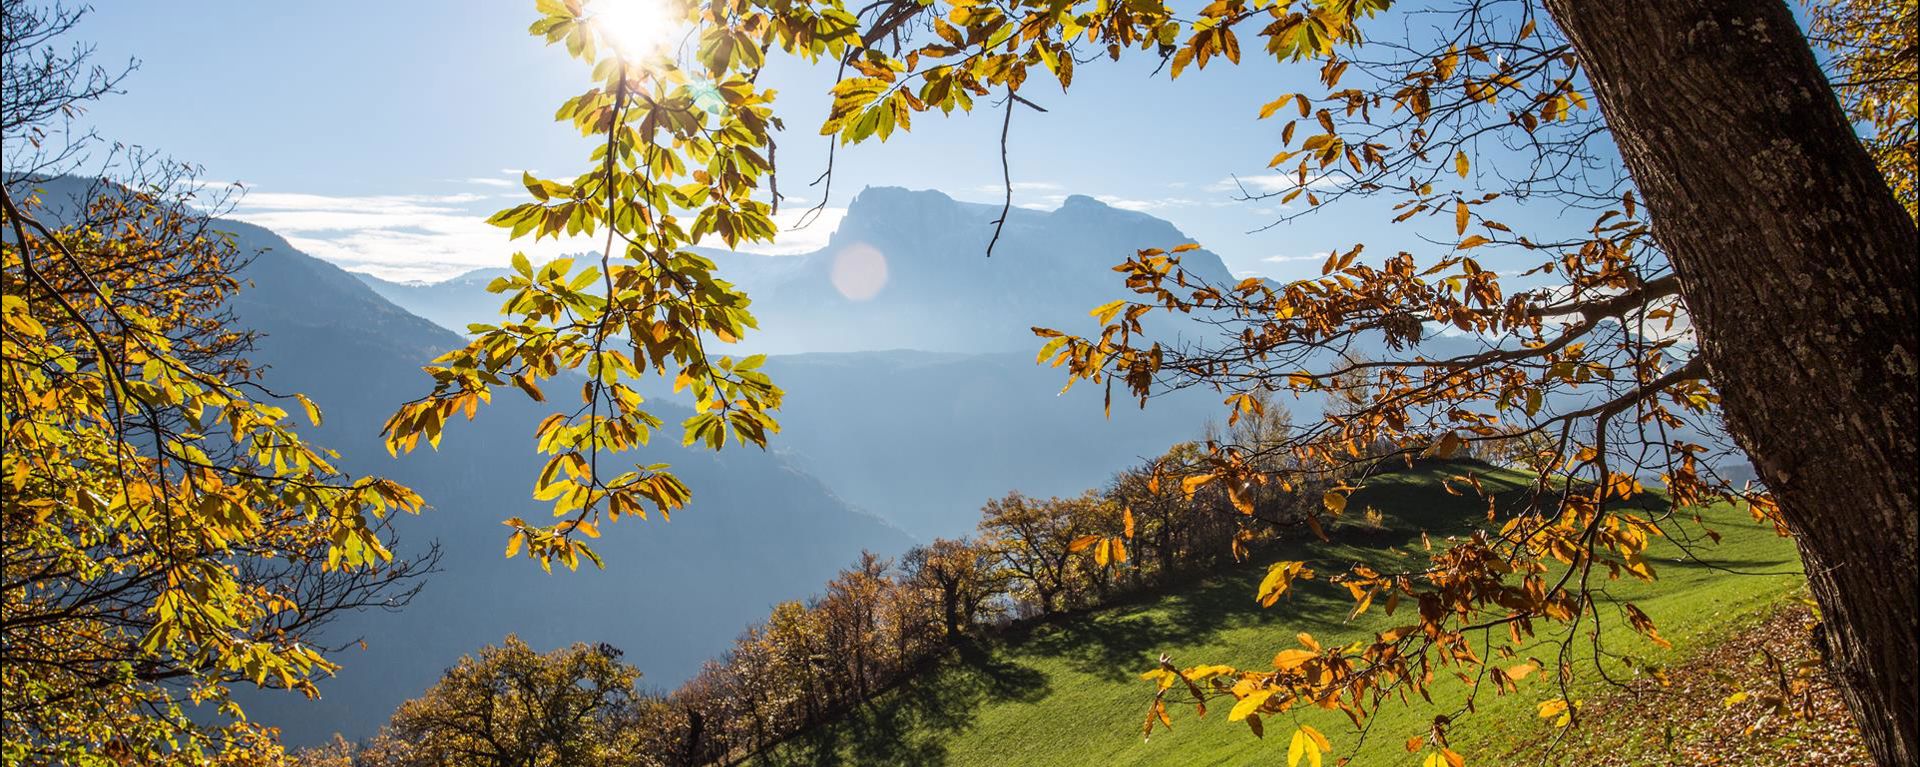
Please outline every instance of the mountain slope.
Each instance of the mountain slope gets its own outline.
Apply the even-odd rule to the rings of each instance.
[[[284,695],[253,696],[255,718],[283,727],[291,744],[312,743],[337,729],[352,737],[369,734],[401,700],[425,688],[461,655],[513,632],[542,649],[576,641],[604,641],[623,649],[653,685],[670,686],[689,674],[776,601],[804,597],[865,548],[895,553],[911,543],[900,531],[837,500],[822,484],[769,452],[739,448],[717,453],[659,446],[633,460],[670,462],[695,493],[695,502],[671,520],[626,521],[608,528],[598,547],[608,561],[606,570],[546,575],[528,561],[502,559],[502,518],[545,513],[529,494],[540,463],[531,448],[532,428],[547,410],[516,395],[503,395],[474,422],[453,424],[440,450],[390,460],[378,439],[381,422],[399,403],[429,388],[418,365],[461,342],[458,336],[389,304],[339,268],[301,254],[265,229],[231,222],[243,251],[264,250],[243,275],[254,283],[232,302],[242,324],[268,333],[253,358],[268,365],[267,384],[277,390],[306,392],[327,414],[326,426],[311,433],[313,441],[342,451],[349,471],[389,475],[416,488],[434,508],[417,519],[401,519],[402,555],[439,541],[442,569],[405,611],[358,616],[333,627],[330,643],[367,636],[368,648],[338,653],[345,670],[321,685],[323,699],[309,703]],[[667,404],[660,415],[672,424],[688,415]]]
[[[1327,764],[1346,756],[1359,765],[1418,765],[1422,757],[1403,750],[1406,738],[1426,734],[1436,714],[1461,720],[1451,732],[1453,747],[1475,765],[1499,764],[1518,730],[1536,733],[1549,727],[1535,716],[1535,704],[1558,694],[1541,674],[1524,681],[1518,694],[1478,696],[1476,713],[1462,714],[1465,689],[1447,669],[1436,669],[1435,703],[1387,704],[1363,737],[1341,713],[1310,709],[1267,719],[1268,739],[1257,739],[1217,701],[1208,716],[1196,718],[1191,707],[1168,698],[1174,726],[1143,742],[1140,727],[1154,690],[1136,675],[1153,667],[1164,651],[1178,664],[1233,663],[1245,668],[1264,668],[1277,650],[1296,646],[1294,634],[1308,631],[1323,643],[1347,642],[1407,621],[1387,616],[1379,605],[1349,625],[1342,620],[1354,604],[1349,596],[1320,579],[1297,584],[1288,600],[1264,611],[1253,599],[1268,562],[1304,559],[1321,572],[1339,572],[1350,561],[1404,564],[1419,554],[1420,531],[1456,532],[1484,511],[1484,504],[1443,492],[1432,469],[1378,477],[1352,501],[1384,511],[1389,532],[1355,540],[1335,529],[1335,544],[1290,543],[1256,554],[1247,565],[1127,603],[1035,626],[960,652],[834,724],[786,742],[755,760],[758,765],[847,764],[908,764],[976,766],[1284,764],[1294,722],[1313,724],[1335,745]],[[1730,631],[1757,621],[1804,583],[1792,544],[1735,509],[1705,512],[1723,543],[1696,542],[1703,562],[1680,562],[1676,548],[1661,540],[1648,553],[1661,574],[1658,583],[1609,582],[1609,599],[1633,601],[1651,616],[1676,649],[1656,648],[1618,620],[1609,620],[1604,633],[1607,650],[1663,664],[1711,646]],[[1524,478],[1507,471],[1480,471],[1488,488],[1510,492],[1525,488]],[[1589,659],[1583,662],[1576,700],[1600,691]],[[1551,660],[1558,646],[1544,641],[1521,652]],[[1618,679],[1633,676],[1611,658],[1607,667]],[[1724,567],[1766,575],[1732,575]]]
[[[788,392],[781,411],[783,429],[773,446],[856,506],[890,520],[921,539],[967,534],[975,527],[983,502],[1013,490],[1036,496],[1067,496],[1105,484],[1116,471],[1163,452],[1176,441],[1200,438],[1207,419],[1219,416],[1219,399],[1204,391],[1181,392],[1157,399],[1143,410],[1122,395],[1108,418],[1103,412],[1101,388],[1083,384],[1060,396],[1065,377],[1060,370],[1036,364],[1030,353],[968,354],[897,351],[772,356],[762,368]]]

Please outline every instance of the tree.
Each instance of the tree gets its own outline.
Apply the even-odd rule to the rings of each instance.
[[[916,547],[903,556],[901,566],[906,584],[932,596],[938,610],[945,637],[949,641],[954,641],[978,622],[983,612],[989,609],[991,599],[1000,592],[1002,579],[990,551],[974,541],[940,538],[927,545]]]
[[[1833,55],[1825,68],[1849,120],[1872,128],[1864,142],[1881,173],[1910,216],[1920,215],[1920,125],[1915,83],[1920,81],[1920,4],[1910,0],[1878,1],[1866,0],[1835,0],[1806,4],[1811,20],[1809,38]]]
[[[484,648],[475,656],[464,657],[421,697],[402,704],[381,736],[392,751],[382,764],[394,767],[453,767],[458,764],[491,767],[608,767],[643,764],[643,755],[628,746],[639,732],[655,724],[638,718],[642,699],[636,688],[639,672],[619,660],[621,652],[607,645],[577,644],[547,653],[539,653],[511,634],[501,645]]]
[[[827,655],[819,616],[797,601],[788,601],[776,605],[767,619],[765,630],[767,641],[776,649],[772,663],[774,671],[788,689],[796,690],[801,701],[802,723],[811,725],[822,721],[831,705],[823,673]]]
[[[1015,492],[1003,498],[990,500],[983,509],[980,527],[984,545],[997,552],[1010,578],[1024,584],[1034,606],[1044,615],[1050,615],[1067,605],[1062,604],[1072,585],[1072,553],[1085,547],[1093,533],[1085,525],[1087,516],[1073,513],[1072,504],[1090,505],[1100,503],[1096,498],[1035,500]]]
[[[1920,611],[1917,491],[1910,473],[1920,459],[1915,364],[1902,358],[1916,350],[1915,255],[1920,249],[1913,222],[1857,140],[1805,44],[1776,42],[1795,28],[1786,7],[1707,3],[1632,9],[1618,16],[1550,1],[1556,17],[1583,50],[1615,136],[1652,211],[1656,236],[1673,263],[1732,430],[1766,482],[1801,547],[1821,610],[1828,655],[1872,752],[1885,765],[1920,761]],[[1710,61],[1624,54],[1628,46],[1677,44],[1677,32],[1710,23],[1720,26],[1709,39],[1727,50]],[[1728,126],[1711,139],[1677,127],[1709,111]],[[1673,86],[1671,98],[1650,99],[1636,89]],[[1792,93],[1785,105],[1760,106],[1744,99],[1777,97]]]
[[[246,357],[255,339],[224,310],[246,258],[211,224],[220,196],[198,193],[190,167],[102,146],[70,122],[92,101],[116,88],[118,73],[91,66],[85,46],[63,47],[81,11],[11,2],[0,15],[0,81],[8,92],[0,111],[6,162],[0,181],[0,450],[0,661],[0,758],[6,765],[271,764],[280,752],[269,731],[246,721],[230,690],[239,684],[316,694],[316,681],[335,670],[321,628],[347,610],[404,605],[434,557],[394,558],[389,514],[419,510],[419,496],[388,479],[349,477],[335,468],[331,454],[302,440],[290,407],[317,426],[321,411],[304,397],[265,390]],[[67,174],[95,163],[102,178],[87,182]]]
[[[885,573],[889,564],[868,552],[863,552],[860,561],[852,568],[842,570],[836,578],[826,584],[825,594],[813,608],[823,617],[830,662],[834,665],[843,704],[866,699],[876,689],[881,675],[885,673],[885,658],[879,653],[886,643],[882,639],[884,627],[880,619],[882,596],[888,585]]]
[[[1692,523],[1688,509],[1706,502],[1739,503],[1798,539],[1811,568],[1835,667],[1878,761],[1911,764],[1916,752],[1915,460],[1914,220],[1897,197],[1899,126],[1912,124],[1912,86],[1876,52],[1911,49],[1911,9],[1897,0],[1817,4],[1815,24],[1844,46],[1835,70],[1868,75],[1829,84],[1785,4],[1700,0],[1614,4],[1476,0],[1419,17],[1379,44],[1364,39],[1389,0],[1313,2],[1216,1],[1188,17],[1159,2],[877,2],[851,14],[836,2],[766,4],[728,0],[684,8],[698,42],[683,56],[628,52],[601,64],[602,89],[568,105],[586,128],[621,125],[637,61],[652,73],[639,135],[609,146],[645,157],[629,181],[640,188],[684,174],[683,156],[708,165],[679,206],[699,210],[690,235],[754,236],[765,221],[746,200],[764,174],[773,203],[769,95],[754,83],[768,51],[837,59],[842,71],[822,133],[849,143],[909,129],[914,113],[970,111],[978,98],[998,96],[1002,136],[1043,77],[1069,88],[1075,69],[1099,56],[1152,55],[1177,79],[1184,71],[1248,57],[1319,64],[1315,92],[1280,93],[1260,114],[1288,120],[1272,165],[1296,182],[1271,196],[1308,203],[1289,217],[1355,197],[1394,200],[1397,219],[1439,243],[1436,253],[1362,260],[1363,244],[1336,250],[1318,280],[1209,286],[1178,266],[1184,246],[1140,252],[1119,268],[1133,296],[1094,309],[1104,332],[1081,339],[1046,330],[1043,357],[1098,385],[1117,381],[1142,398],[1162,386],[1216,386],[1233,412],[1256,412],[1255,391],[1365,388],[1365,401],[1260,450],[1219,446],[1182,489],[1224,488],[1228,497],[1275,482],[1326,481],[1325,508],[1335,514],[1381,458],[1450,455],[1473,443],[1525,443],[1542,492],[1505,516],[1499,536],[1443,548],[1423,573],[1342,575],[1358,597],[1393,590],[1437,605],[1425,632],[1382,639],[1360,652],[1309,647],[1322,685],[1250,683],[1233,689],[1242,718],[1342,689],[1356,718],[1365,692],[1405,676],[1399,659],[1463,650],[1465,629],[1524,624],[1572,632],[1605,619],[1579,600],[1597,571],[1653,577],[1639,554],[1646,535]],[[535,30],[590,60],[602,31],[579,3],[545,0]],[[1143,326],[1153,313],[1200,314],[1224,330],[1213,342],[1163,348]],[[1532,202],[1594,211],[1586,229],[1518,231],[1511,214]],[[1641,476],[1657,475],[1670,508],[1650,519],[1615,507],[1642,494]],[[1485,344],[1473,352],[1422,354],[1431,333],[1449,324]],[[1891,150],[1877,167],[1835,97],[1837,91]],[[1751,457],[1762,484],[1749,488],[1719,475],[1715,462]],[[558,227],[564,212],[534,205],[514,225]],[[710,144],[693,127],[734,124]],[[1292,468],[1277,474],[1259,467],[1282,452]],[[1510,576],[1485,570],[1491,560],[1521,563]],[[1552,558],[1579,577],[1545,579]],[[1636,627],[1656,637],[1644,615],[1627,615]],[[662,244],[678,240],[681,229],[663,225]],[[1114,559],[1108,537],[1092,549]],[[1731,431],[1737,452],[1714,436]]]

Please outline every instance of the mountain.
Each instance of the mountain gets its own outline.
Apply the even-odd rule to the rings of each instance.
[[[1087,311],[1129,293],[1111,268],[1143,247],[1169,248],[1192,241],[1170,223],[1143,213],[1114,208],[1085,196],[1072,196],[1052,212],[1014,208],[991,258],[984,254],[1000,207],[960,202],[938,192],[869,187],[856,196],[825,249],[805,256],[770,288],[752,295],[763,326],[760,335],[748,340],[763,350],[848,351],[906,348],[941,351],[1032,350],[1038,345],[1030,329],[1037,325],[1084,333],[1098,329]],[[1216,254],[1200,249],[1183,255],[1185,266],[1210,280],[1231,281],[1231,274]]]
[[[749,352],[776,353],[869,351],[895,349],[956,352],[1032,351],[1039,345],[1030,329],[1036,325],[1083,333],[1097,331],[1088,310],[1129,293],[1111,268],[1141,248],[1169,248],[1192,241],[1169,222],[1139,212],[1116,209],[1087,196],[1071,196],[1054,212],[1014,208],[991,258],[984,255],[1000,207],[957,201],[940,192],[872,186],[858,194],[826,246],[808,255],[780,257],[700,249],[717,262],[722,277],[746,290],[761,326],[739,346]],[[483,287],[503,270],[477,270],[437,284],[397,283],[361,275],[382,296],[445,327],[463,331],[469,323],[496,321],[502,298],[486,293]],[[1217,255],[1203,249],[1181,254],[1189,271],[1221,284],[1233,281],[1230,272]]]
[[[326,412],[326,426],[309,433],[316,443],[342,451],[347,470],[394,477],[421,492],[433,509],[399,522],[402,556],[438,542],[442,568],[405,610],[357,615],[330,628],[329,644],[365,637],[367,647],[336,654],[344,670],[319,686],[324,697],[311,702],[280,694],[249,696],[254,718],[284,728],[289,744],[313,743],[337,730],[353,737],[369,734],[403,700],[428,687],[458,657],[513,632],[540,649],[578,641],[606,642],[623,649],[652,685],[674,686],[778,601],[805,597],[865,549],[894,553],[912,544],[900,530],[848,506],[818,481],[774,453],[736,447],[720,453],[660,446],[634,460],[670,462],[696,498],[670,521],[629,519],[607,528],[597,547],[608,561],[605,571],[544,574],[526,559],[504,560],[502,518],[545,513],[529,494],[541,462],[531,449],[532,429],[548,410],[519,396],[501,396],[472,423],[451,424],[441,449],[390,459],[377,436],[384,418],[401,402],[429,389],[419,364],[462,341],[457,335],[394,306],[341,269],[304,255],[267,230],[238,222],[222,222],[244,252],[260,252],[242,275],[253,284],[231,302],[241,324],[267,333],[253,358],[268,366],[266,383],[276,390],[305,392]],[[671,424],[688,415],[665,403],[660,415]]]
[[[437,282],[394,282],[364,273],[351,273],[379,296],[444,329],[463,332],[469,323],[497,321],[500,306],[505,300],[486,292],[484,287],[494,278],[508,274],[508,269],[479,269]]]
[[[775,257],[703,249],[725,278],[749,294],[761,328],[728,353],[775,352],[765,368],[788,393],[773,447],[852,504],[889,520],[922,540],[965,533],[974,526],[982,502],[1015,489],[1037,495],[1072,494],[1103,483],[1117,470],[1201,433],[1205,420],[1217,414],[1219,397],[1188,391],[1163,398],[1142,412],[1122,396],[1109,419],[1103,413],[1100,389],[1084,384],[1062,397],[1063,373],[1034,364],[1034,324],[1092,332],[1088,310],[1125,292],[1112,266],[1137,248],[1174,246],[1190,240],[1169,222],[1074,195],[1054,212],[1014,209],[993,258],[984,254],[999,207],[959,202],[939,192],[870,187],[857,195],[825,248],[805,256]],[[497,321],[502,298],[484,290],[503,270],[478,270],[438,283],[398,283],[358,274],[374,292],[448,329]],[[1220,258],[1201,249],[1184,254],[1185,264],[1213,279],[1231,278]]]

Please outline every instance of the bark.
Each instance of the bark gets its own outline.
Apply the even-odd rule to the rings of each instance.
[[[955,580],[942,580],[943,594],[942,599],[946,637],[951,640],[958,637],[961,632],[959,582]]]
[[[1916,583],[1916,350],[1916,230],[1856,138],[1787,6],[1778,0],[1544,0],[1578,51],[1615,139],[1651,213],[1656,240],[1671,258],[1730,428],[1779,502],[1799,544],[1824,619],[1820,631],[1832,670],[1877,761],[1889,767],[1914,765],[1920,758]]]

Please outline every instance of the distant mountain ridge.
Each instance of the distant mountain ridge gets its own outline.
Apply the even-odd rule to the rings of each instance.
[[[1087,311],[1128,293],[1111,268],[1141,248],[1170,248],[1193,240],[1171,223],[1144,213],[1114,208],[1085,195],[1070,196],[1053,212],[1014,208],[991,258],[985,254],[1000,207],[958,201],[941,192],[873,186],[856,195],[825,248],[801,256],[765,256],[700,248],[718,263],[720,276],[746,290],[761,326],[739,346],[746,351],[771,353],[868,351],[894,349],[963,352],[1030,350],[1038,345],[1030,329],[1037,325],[1078,332],[1097,331]],[[462,333],[468,324],[496,321],[502,298],[485,292],[485,284],[505,270],[485,268],[432,284],[399,283],[359,274],[376,292],[422,316]],[[1201,248],[1181,255],[1190,272],[1216,282],[1231,282],[1231,272],[1217,255]]]
[[[886,519],[922,540],[969,532],[984,501],[1014,490],[1039,495],[1074,494],[1107,481],[1113,472],[1201,434],[1205,421],[1217,414],[1219,398],[1199,390],[1162,397],[1144,412],[1123,402],[1105,417],[1099,387],[1083,386],[1062,397],[1063,373],[1034,363],[1035,324],[1092,333],[1088,310],[1126,292],[1112,266],[1139,248],[1173,246],[1190,241],[1176,226],[1147,214],[1117,209],[1085,196],[1070,196],[1056,211],[1014,210],[992,258],[985,253],[999,206],[960,202],[940,192],[881,187],[859,193],[825,247],[809,255],[782,257],[701,249],[716,262],[721,277],[748,292],[760,327],[724,353],[774,352],[764,369],[788,392],[779,416],[784,428],[769,445],[857,507]],[[485,285],[507,271],[488,268],[431,284],[396,283],[360,274],[371,288],[415,313],[451,328],[497,323],[503,297],[485,292]],[[887,280],[865,299],[849,297],[845,261],[849,252],[883,257]],[[1185,265],[1213,279],[1231,279],[1222,261],[1209,251],[1183,253]],[[660,387],[648,396],[673,396]]]

